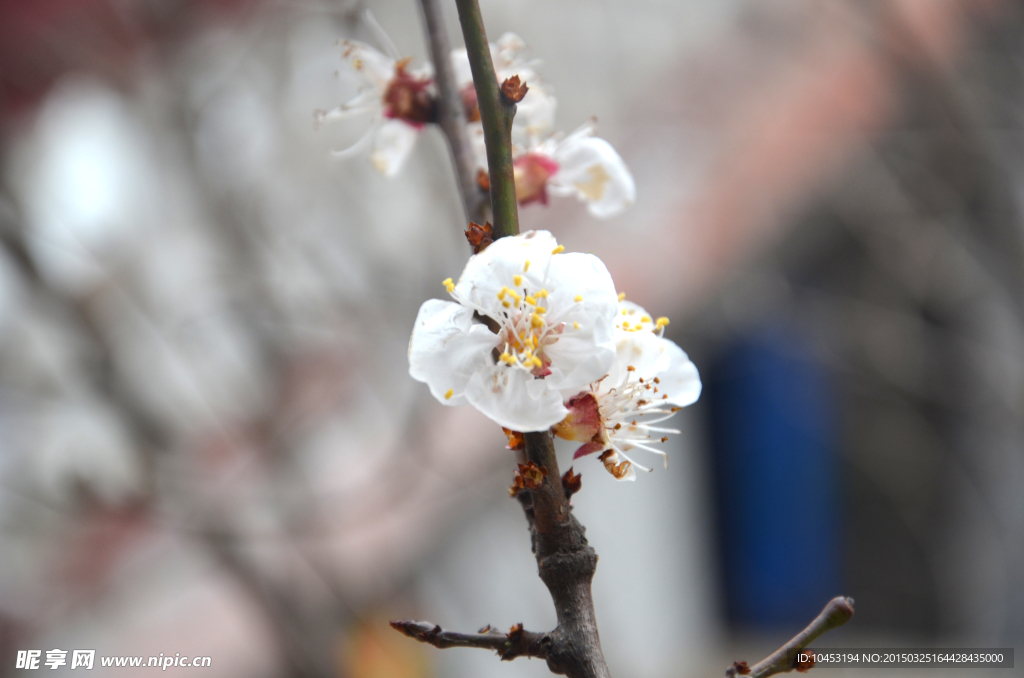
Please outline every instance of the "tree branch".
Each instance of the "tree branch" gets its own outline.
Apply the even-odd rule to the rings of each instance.
[[[421,0],[421,4],[431,57],[435,70],[435,77],[438,93],[438,124],[446,138],[456,171],[459,188],[467,219],[481,224],[485,221],[484,212],[485,198],[476,181],[476,161],[466,131],[466,119],[461,95],[450,58],[451,48],[440,0]]]
[[[484,134],[488,162],[494,239],[519,233],[518,216],[511,150],[511,128],[516,109],[515,104],[504,96],[497,81],[478,0],[456,0],[458,12],[475,86]]]
[[[486,627],[476,634],[468,634],[442,630],[440,626],[425,621],[391,621],[391,626],[407,636],[442,649],[453,647],[469,647],[495,650],[503,660],[511,660],[521,656],[541,658],[547,658],[551,643],[551,634],[525,631],[521,624],[514,625],[507,634]]]
[[[789,672],[797,668],[796,663],[797,654],[824,633],[843,625],[851,619],[854,613],[852,598],[839,596],[831,600],[817,617],[802,631],[775,652],[748,670],[745,662],[738,662],[726,670],[726,677],[734,678],[738,675],[748,675],[752,678],[764,678],[780,673]]]
[[[545,658],[551,672],[575,678],[611,678],[600,645],[590,584],[596,568],[597,556],[586,540],[583,527],[572,514],[567,495],[562,486],[551,433],[544,431],[524,434],[526,458],[547,470],[547,477],[537,486],[519,493],[531,531],[531,539],[541,578],[552,596],[558,622],[556,629],[548,634],[528,634],[515,626],[507,636],[495,633],[461,634],[443,631],[440,627],[424,622],[393,622],[392,626],[405,634],[438,647],[464,646],[495,649],[505,658],[525,655]],[[474,81],[488,158],[494,239],[517,234],[519,230],[511,148],[511,128],[516,109],[515,100],[520,99],[527,89],[515,77],[508,81],[508,97],[497,81],[478,0],[455,0]],[[429,0],[422,0],[434,51],[434,38],[440,31],[440,14]],[[515,640],[537,648],[519,651]],[[435,51],[435,63],[448,59]]]
[[[551,634],[552,644],[547,663],[553,673],[566,675],[572,678],[610,678],[610,673],[602,653],[593,603],[591,584],[597,562],[597,554],[584,537],[585,529],[574,517],[565,491],[562,486],[552,437],[549,432],[529,432],[523,434],[527,459],[547,470],[547,477],[538,489],[521,492],[521,498],[530,528],[534,553],[536,557],[540,576],[551,594],[556,610],[558,625]]]

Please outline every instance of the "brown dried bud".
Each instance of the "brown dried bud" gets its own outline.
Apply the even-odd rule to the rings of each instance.
[[[800,673],[805,673],[815,666],[815,655],[813,651],[804,649],[799,651],[796,656],[794,666],[795,670]]]
[[[509,489],[509,493],[511,497],[515,497],[524,489],[536,489],[542,486],[548,472],[546,468],[542,466],[537,466],[533,461],[529,461],[525,464],[519,464],[517,469],[514,474],[513,484]]]
[[[528,87],[525,82],[521,82],[518,75],[514,75],[504,81],[501,85],[502,94],[512,103],[518,103],[523,99],[528,91]]]
[[[614,450],[607,450],[598,457],[603,463],[606,469],[610,473],[617,479],[621,479],[627,476],[632,465],[629,461],[618,462],[618,456]]]
[[[478,632],[479,634],[483,634],[487,633],[491,631],[491,627],[489,624],[479,629]]]
[[[507,635],[508,639],[511,641],[516,641],[520,635],[524,632],[524,628],[522,623],[517,623],[511,627]]]
[[[489,175],[487,171],[483,169],[478,169],[477,176],[477,183],[479,188],[484,192],[488,192],[490,188],[490,182]]]
[[[582,484],[581,477],[583,476],[574,474],[573,468],[571,466],[568,471],[561,478],[563,489],[567,498],[580,491]]]
[[[519,432],[502,427],[502,429],[508,439],[508,444],[507,449],[519,451],[520,450],[525,450],[523,434]]]
[[[474,249],[474,254],[477,254],[484,250],[487,246],[493,242],[492,233],[492,227],[490,223],[486,223],[482,226],[471,221],[469,221],[469,228],[465,231],[465,235],[469,243]]]
[[[542,486],[544,482],[548,472],[546,468],[531,461],[526,462],[528,463],[518,465],[518,472],[523,479],[526,489],[536,489]]]
[[[731,668],[727,673],[731,673],[733,675],[749,675],[751,671],[746,661],[738,661],[740,662],[735,662]]]

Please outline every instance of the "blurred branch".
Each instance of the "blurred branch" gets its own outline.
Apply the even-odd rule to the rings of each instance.
[[[407,636],[442,649],[453,647],[469,647],[495,650],[503,660],[511,660],[521,656],[543,658],[547,658],[551,641],[550,634],[524,631],[521,623],[513,626],[507,634],[486,627],[476,634],[469,634],[447,631],[443,631],[441,627],[429,622],[415,621],[392,621],[391,626]]]
[[[421,0],[421,4],[438,91],[438,124],[447,140],[455,167],[459,187],[467,219],[479,223],[485,223],[484,210],[485,198],[476,181],[476,163],[466,131],[466,120],[462,98],[451,62],[451,46],[444,20],[444,14],[439,0]]]
[[[479,6],[478,0],[456,0],[458,12],[474,82],[484,135],[489,171],[490,197],[493,220],[493,239],[519,234],[518,217],[511,148],[511,128],[517,105],[504,95],[497,80]]]
[[[802,631],[775,652],[751,668],[747,668],[746,662],[738,662],[726,670],[726,677],[734,678],[738,675],[749,676],[753,678],[762,678],[798,669],[796,662],[798,653],[823,634],[843,625],[851,619],[854,613],[852,598],[839,596],[831,600],[817,617]]]

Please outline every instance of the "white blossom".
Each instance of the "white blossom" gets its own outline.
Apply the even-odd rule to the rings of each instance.
[[[553,127],[557,103],[550,86],[543,78],[537,69],[540,64],[539,60],[526,58],[526,44],[518,35],[509,32],[502,35],[496,43],[490,43],[491,55],[498,83],[517,74],[529,88],[524,98],[517,103],[512,132],[514,141],[520,141],[549,132]],[[457,84],[463,94],[467,117],[470,122],[470,137],[479,140],[482,149],[482,129],[479,124],[479,112],[476,108],[476,95],[466,48],[452,50],[451,59]]]
[[[518,200],[522,204],[538,201],[546,205],[549,194],[560,196],[573,196],[586,203],[590,213],[600,219],[617,215],[635,202],[636,192],[634,180],[626,164],[612,146],[605,140],[594,136],[595,127],[592,121],[563,138],[553,135],[524,149],[514,149],[514,170]]]
[[[372,122],[366,133],[350,148],[333,152],[339,158],[362,153],[367,146],[371,146],[370,159],[375,168],[385,176],[395,176],[404,164],[425,124],[434,120],[436,99],[429,89],[432,83],[432,67],[428,64],[414,71],[408,68],[409,59],[396,60],[363,43],[345,40],[342,55],[361,82],[359,93],[348,102],[328,111],[318,110],[313,113],[317,125],[359,114],[372,115]]]
[[[680,433],[676,429],[662,428],[656,425],[674,415],[679,409],[695,402],[701,393],[701,382],[696,368],[684,351],[673,342],[663,337],[664,327],[668,325],[668,318],[653,319],[641,306],[622,300],[615,321],[616,358],[608,374],[567,401],[568,417],[553,428],[555,434],[563,438],[585,443],[576,451],[574,459],[601,451],[600,458],[609,472],[619,480],[635,480],[635,468],[650,471],[626,454],[636,448],[662,455],[667,469],[667,454],[657,446],[668,441],[667,434]]]
[[[435,398],[445,405],[471,404],[501,426],[518,431],[544,431],[568,416],[563,401],[607,373],[615,360],[614,323],[618,302],[610,275],[596,255],[563,252],[553,236],[543,230],[500,239],[470,258],[458,282],[443,281],[453,301],[429,300],[420,307],[409,345],[410,375],[427,384]]]

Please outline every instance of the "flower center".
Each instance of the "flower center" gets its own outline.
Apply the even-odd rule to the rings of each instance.
[[[417,127],[436,120],[436,100],[427,89],[431,82],[431,79],[422,79],[409,74],[405,69],[410,59],[406,58],[396,63],[394,75],[383,95],[384,115],[389,118],[399,119]]]
[[[547,197],[546,186],[549,178],[559,170],[559,164],[547,156],[536,153],[528,153],[514,160],[513,170],[517,199],[520,204],[525,204],[535,201],[539,201],[543,204],[547,204]]]
[[[634,367],[629,366],[621,383],[597,396],[598,408],[610,446],[618,452],[624,452],[637,447],[665,456],[664,451],[649,446],[656,443],[665,443],[668,439],[664,434],[681,432],[674,429],[661,428],[654,425],[669,418],[681,409],[664,402],[669,395],[659,392],[660,379],[656,376],[648,381],[636,376]],[[649,470],[637,464],[638,469]]]
[[[510,368],[525,369],[539,378],[550,375],[550,360],[545,354],[545,348],[555,343],[564,330],[566,323],[550,323],[547,314],[546,300],[550,293],[544,288],[532,289],[529,281],[522,275],[513,275],[512,286],[503,286],[497,294],[502,310],[499,318],[494,318],[498,323],[499,353],[498,360]],[[526,260],[523,272],[531,265]]]

